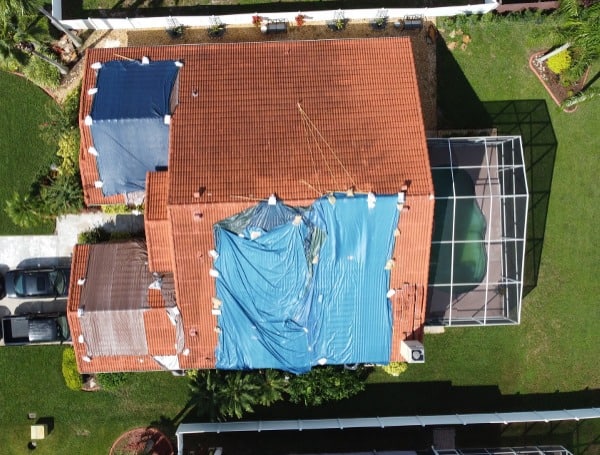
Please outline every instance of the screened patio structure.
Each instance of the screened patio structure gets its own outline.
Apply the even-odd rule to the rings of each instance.
[[[430,325],[453,326],[515,324],[520,323],[528,202],[528,190],[521,138],[517,136],[463,137],[427,139],[435,194],[434,230],[432,240],[426,324]]]

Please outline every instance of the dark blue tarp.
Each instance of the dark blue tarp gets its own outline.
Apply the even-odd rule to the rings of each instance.
[[[334,205],[324,196],[307,209],[291,208],[278,201],[276,205],[262,204],[215,225],[215,237],[218,256],[213,267],[220,273],[216,281],[217,296],[222,302],[219,324],[221,331],[216,352],[217,368],[226,369],[278,368],[300,374],[319,364],[388,363],[391,351],[392,321],[390,304],[386,295],[389,289],[389,271],[385,270],[386,263],[391,257],[394,239],[393,234],[398,222],[397,196],[378,196],[374,207],[369,207],[366,195],[348,197],[337,193]]]
[[[91,128],[93,143],[98,153],[97,161],[99,174],[103,184],[102,191],[105,196],[143,190],[147,172],[166,168],[168,161],[169,126],[164,123],[164,117],[171,114],[171,93],[176,82],[179,68],[173,60],[152,62],[145,64],[135,61],[111,61],[104,63],[99,70],[96,84],[98,91],[95,95],[91,113],[92,123]]]

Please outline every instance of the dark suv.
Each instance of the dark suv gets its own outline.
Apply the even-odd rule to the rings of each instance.
[[[54,297],[62,297],[67,296],[69,287],[70,272],[70,268],[37,268],[33,269],[18,269],[7,271],[5,278],[5,285],[6,295],[10,298],[31,298]]]

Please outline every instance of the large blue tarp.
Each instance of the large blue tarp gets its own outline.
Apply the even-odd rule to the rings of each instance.
[[[179,68],[173,60],[151,62],[144,64],[137,61],[106,61],[99,70],[96,84],[98,91],[95,95],[90,115],[92,119],[91,131],[94,146],[98,152],[97,162],[100,178],[103,182],[102,191],[105,196],[143,190],[147,172],[166,168],[168,160],[169,126],[164,121],[165,115],[171,115],[171,94],[176,82]]]
[[[217,296],[222,302],[218,325],[221,331],[216,352],[217,368],[226,369],[277,368],[300,374],[319,364],[389,363],[391,350],[392,320],[390,303],[386,295],[389,289],[389,272],[385,266],[392,254],[394,238],[393,233],[398,223],[397,196],[378,196],[374,205],[368,203],[366,194],[348,197],[344,194],[336,194],[334,204],[325,196],[307,208],[291,208],[279,201],[274,205],[263,202],[248,210],[215,225],[215,239],[218,256],[213,267],[220,273],[216,281]]]

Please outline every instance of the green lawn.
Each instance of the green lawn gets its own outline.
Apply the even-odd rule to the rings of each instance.
[[[600,292],[600,256],[597,250],[600,220],[598,178],[600,174],[600,135],[597,131],[600,120],[600,102],[583,103],[574,114],[565,114],[556,106],[527,66],[530,49],[544,48],[543,27],[517,24],[494,23],[472,26],[467,31],[473,40],[465,50],[454,50],[452,54],[462,73],[453,72],[444,61],[439,63],[449,71],[440,83],[440,100],[449,124],[459,124],[466,116],[459,98],[477,97],[500,134],[522,134],[527,155],[531,206],[528,234],[529,247],[543,239],[543,252],[537,285],[524,299],[521,325],[514,327],[451,329],[443,335],[426,337],[428,361],[425,365],[411,367],[401,380],[450,380],[455,385],[497,384],[503,394],[554,392],[571,392],[588,388],[600,389],[600,341],[598,296]],[[485,116],[468,119],[475,127]],[[466,93],[461,78],[467,81],[472,93]],[[541,223],[547,205],[546,231]],[[448,94],[443,91],[452,91],[457,87],[464,90]],[[552,129],[558,144],[553,146]],[[554,152],[555,156],[553,174],[551,165]],[[546,107],[535,100],[545,100]],[[498,114],[502,108],[507,114]],[[591,74],[600,70],[598,65]]]
[[[504,134],[523,134],[530,174],[532,214],[528,235],[531,239],[532,254],[528,256],[528,294],[524,301],[521,326],[451,329],[444,334],[425,336],[427,364],[413,365],[393,384],[388,375],[374,374],[367,391],[355,399],[320,409],[295,409],[276,407],[260,412],[261,417],[315,417],[321,415],[359,415],[486,411],[600,406],[600,329],[599,283],[598,224],[598,198],[600,101],[581,105],[573,115],[560,112],[527,67],[529,49],[544,48],[544,25],[493,24],[469,26],[472,41],[464,51],[440,52],[439,101],[448,127],[484,127],[491,122]],[[177,415],[187,398],[186,380],[159,373],[140,374],[118,393],[69,392],[62,383],[59,347],[0,348],[0,429],[1,453],[27,454],[28,429],[27,412],[54,417],[54,431],[35,451],[40,454],[104,454],[120,431]],[[587,447],[600,433],[600,422],[587,422],[577,425],[559,427],[551,441],[567,445],[581,455],[595,452]],[[515,430],[502,436],[510,443],[534,442]]]
[[[0,389],[1,393],[0,426],[4,431],[0,432],[0,451],[3,455],[28,453],[29,427],[28,412],[35,412],[38,418],[53,418],[54,428],[47,439],[38,442],[37,454],[107,454],[112,443],[120,433],[128,429],[161,421],[161,416],[174,417],[183,407],[187,398],[186,378],[177,378],[166,372],[136,374],[119,392],[73,392],[66,388],[61,372],[62,346],[45,346],[39,347],[6,347],[0,350]]]
[[[0,107],[0,234],[7,235],[38,233],[53,233],[54,225],[49,223],[34,229],[25,230],[13,224],[4,212],[5,201],[15,192],[24,193],[28,192],[30,185],[34,182],[37,175],[46,174],[57,147],[48,144],[41,139],[39,133],[41,124],[48,120],[46,106],[53,102],[49,96],[36,86],[17,76],[0,71],[0,91],[3,95]]]

